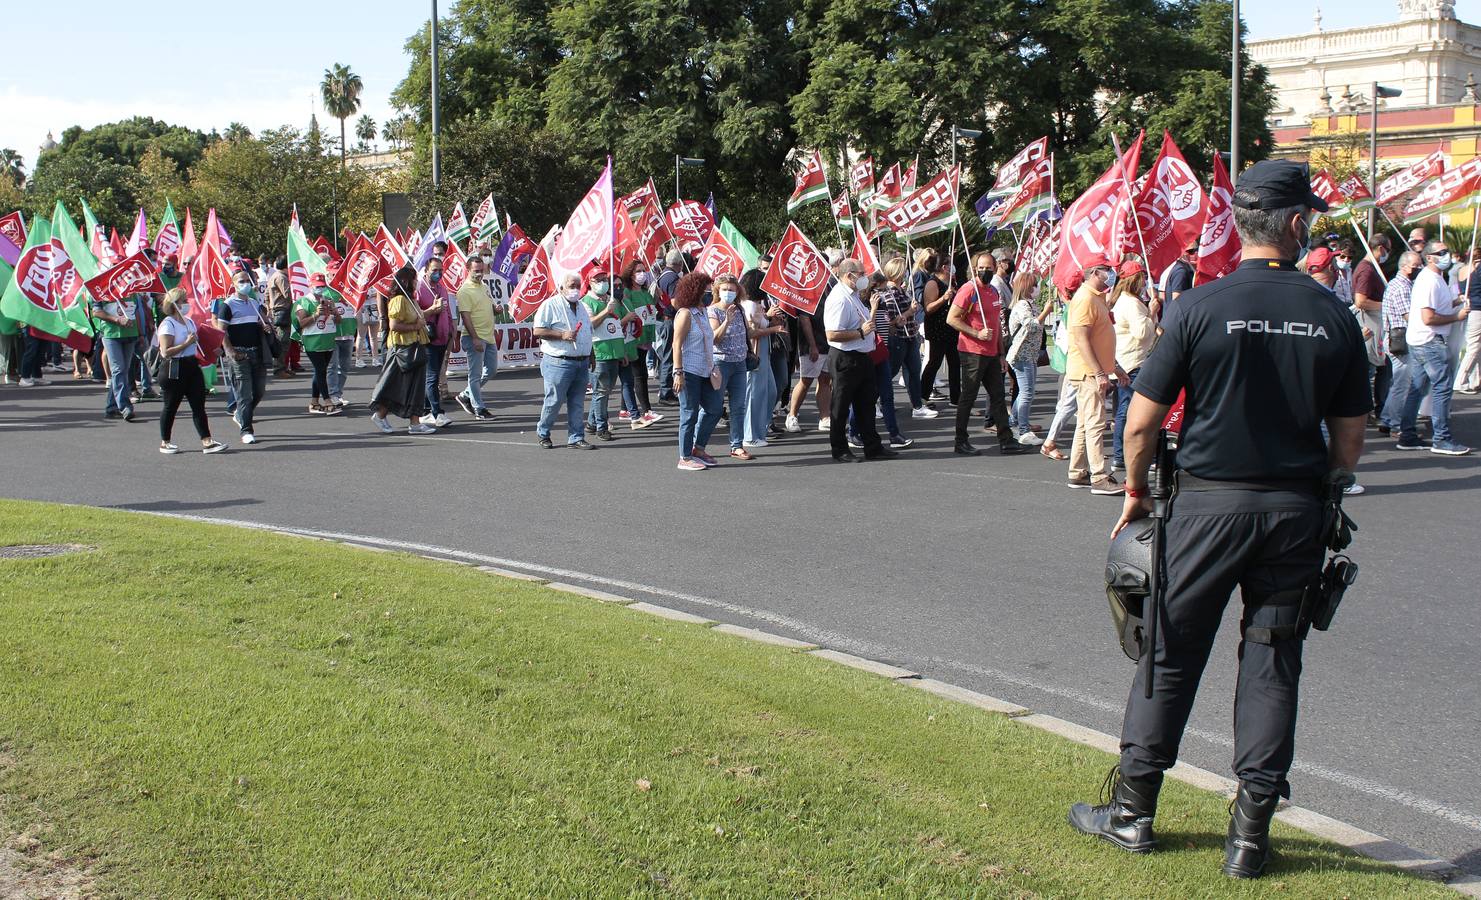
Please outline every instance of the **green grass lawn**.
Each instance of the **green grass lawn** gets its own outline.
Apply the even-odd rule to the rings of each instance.
[[[77,542],[97,549],[48,559],[0,560],[0,847],[12,834],[39,836],[29,855],[83,861],[99,894],[129,896],[586,896],[1179,897],[1266,894],[1307,897],[1444,895],[1445,889],[1277,826],[1282,859],[1262,883],[1231,884],[1218,873],[1227,818],[1223,799],[1169,781],[1158,816],[1162,851],[1140,858],[1073,834],[1063,819],[1069,802],[1094,797],[1112,757],[990,714],[805,655],[450,564],[262,533],[107,511],[0,501],[0,545]]]

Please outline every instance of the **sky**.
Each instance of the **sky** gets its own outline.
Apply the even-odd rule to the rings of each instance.
[[[92,126],[141,114],[208,132],[240,120],[255,132],[287,124],[306,128],[311,113],[319,113],[320,126],[329,132],[339,124],[321,111],[318,88],[325,68],[343,62],[363,78],[362,111],[382,124],[393,112],[388,97],[408,69],[405,40],[428,21],[431,0],[359,0],[354,5],[303,0],[262,0],[230,7],[200,0],[153,0],[146,4],[121,4],[113,0],[66,0],[47,2],[6,1],[0,16],[10,37],[0,55],[0,146],[21,151],[30,170],[48,130],[58,137],[70,125]],[[1241,0],[1241,11],[1253,39],[1309,32],[1317,3],[1310,0]],[[1396,0],[1326,0],[1321,6],[1325,30],[1397,20]],[[1481,0],[1458,0],[1457,13],[1463,21],[1481,21]],[[440,0],[444,16],[454,0]]]

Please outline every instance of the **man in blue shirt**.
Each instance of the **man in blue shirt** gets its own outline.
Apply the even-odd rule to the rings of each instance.
[[[544,398],[537,430],[540,445],[546,449],[554,448],[551,433],[555,417],[563,403],[567,408],[567,446],[583,449],[595,449],[584,439],[585,393],[588,373],[592,366],[592,325],[590,313],[580,301],[582,295],[580,274],[570,272],[562,278],[560,291],[543,302],[532,319],[534,336],[541,340],[541,371],[544,382]]]

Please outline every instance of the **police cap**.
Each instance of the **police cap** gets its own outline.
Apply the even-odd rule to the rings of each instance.
[[[1323,212],[1328,211],[1328,204],[1312,192],[1308,165],[1288,160],[1264,160],[1254,164],[1239,175],[1233,198],[1233,205],[1246,209],[1278,209],[1301,205]]]

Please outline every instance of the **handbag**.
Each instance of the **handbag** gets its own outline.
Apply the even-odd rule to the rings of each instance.
[[[874,333],[875,345],[873,349],[869,351],[869,359],[876,365],[884,364],[889,358],[889,353],[887,344],[881,335]]]
[[[748,348],[745,361],[745,367],[748,372],[757,370],[760,365],[760,361],[759,354],[753,351]]]
[[[1388,352],[1394,356],[1406,356],[1408,351],[1407,338],[1407,326],[1395,326],[1388,331]]]
[[[427,358],[426,345],[418,343],[394,348],[392,355],[399,370],[403,372],[411,371],[426,364]]]

